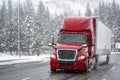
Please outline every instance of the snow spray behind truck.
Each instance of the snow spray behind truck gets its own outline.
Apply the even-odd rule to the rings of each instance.
[[[58,35],[58,38],[56,43],[54,43],[54,38],[52,38],[51,42],[49,45],[53,47],[55,49],[54,52],[51,53],[50,60],[50,67],[51,71],[56,71],[57,69],[68,70],[85,71],[83,70],[87,71],[90,69],[94,68],[94,70],[97,66],[98,58],[100,55],[106,55],[106,63],[108,63],[110,57],[109,56],[111,52],[111,33],[110,29],[105,26],[99,19],[92,17],[66,17],[64,20]]]

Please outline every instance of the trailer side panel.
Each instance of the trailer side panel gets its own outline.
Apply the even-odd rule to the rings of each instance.
[[[96,38],[96,53],[100,55],[102,54],[103,55],[110,54],[111,50],[111,30],[105,25],[101,22],[102,21],[97,20],[97,26],[96,30],[97,28],[96,33],[97,33]]]

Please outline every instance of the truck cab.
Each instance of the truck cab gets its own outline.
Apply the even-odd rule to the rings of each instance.
[[[68,17],[64,19],[63,23],[59,32],[57,41],[55,45],[53,40],[52,38],[52,42],[51,46],[55,49],[54,50],[51,54],[50,59],[50,67],[51,71],[56,71],[57,69],[66,70],[84,71],[88,71],[93,68],[94,70],[97,66],[98,58],[98,53],[95,52],[98,52],[97,49],[100,46],[97,46],[98,38],[100,36],[97,36],[97,25],[96,18],[84,17]],[[95,39],[97,38],[97,40]]]

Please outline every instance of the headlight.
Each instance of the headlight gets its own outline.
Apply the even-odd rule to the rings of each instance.
[[[78,60],[82,60],[85,59],[85,56],[80,56],[79,55]]]
[[[53,54],[52,53],[50,57],[54,59],[57,57]]]

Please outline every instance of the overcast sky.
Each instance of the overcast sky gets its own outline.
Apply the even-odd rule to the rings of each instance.
[[[98,3],[103,1],[107,3],[109,3],[113,1],[114,0],[42,0],[40,1],[44,1],[42,2],[46,5],[45,6],[49,8],[51,14],[57,13],[57,14],[61,13],[66,10],[69,11],[71,11],[75,14],[77,14],[78,10],[80,10],[82,14],[83,14],[86,8],[86,5],[88,1],[90,4],[91,9],[93,9],[98,6]],[[36,10],[39,4],[39,1],[41,0],[31,0],[33,1],[33,5],[35,8]],[[115,0],[117,4],[118,2],[120,5],[120,0]],[[12,3],[19,1],[19,0],[11,0],[14,2]],[[25,0],[20,0],[21,3]],[[0,3],[3,3],[1,1],[3,0],[0,0]]]
[[[103,1],[107,3],[110,3],[114,0],[42,0],[44,2],[45,6],[49,7],[51,13],[55,13],[56,12],[58,14],[62,12],[67,10],[67,11],[71,11],[71,9],[73,13],[76,14],[77,14],[78,10],[80,10],[82,14],[84,14],[86,7],[86,5],[89,1],[90,5],[90,6],[92,10],[96,7],[98,7],[98,3]],[[40,0],[33,0],[34,7],[35,5],[37,8],[38,4],[38,3]],[[120,5],[120,0],[115,0],[117,4],[118,2]],[[70,13],[72,12],[68,12]]]

